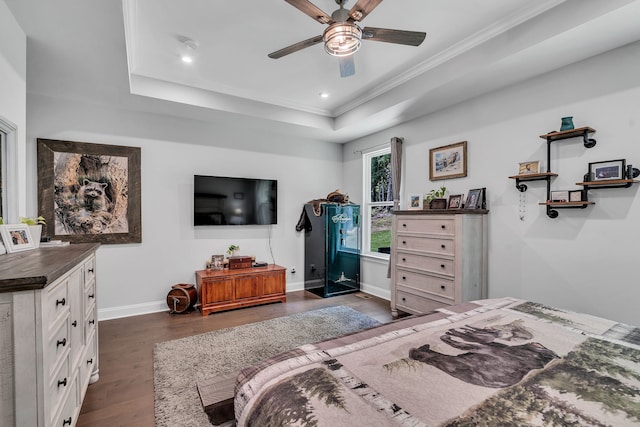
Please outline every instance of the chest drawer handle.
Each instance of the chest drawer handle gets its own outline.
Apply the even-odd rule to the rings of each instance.
[[[406,227],[405,228],[408,226],[406,225],[408,224],[404,223],[403,222],[402,227]]]
[[[445,265],[443,264],[442,264],[439,266],[443,269],[445,269]]]
[[[444,229],[442,230],[446,229],[446,226],[445,225],[441,225],[441,229]]]
[[[445,290],[445,285],[442,285],[440,286],[442,290]]]
[[[446,247],[443,243],[441,246],[442,249],[445,249]]]
[[[67,379],[66,377],[62,380],[58,380],[57,384],[58,388],[61,386],[62,386],[66,387],[67,383]]]
[[[69,419],[63,420],[62,426],[69,425],[71,425],[72,419],[71,417],[67,418]]]
[[[77,322],[75,319],[72,323],[73,328],[74,327],[77,327]]]
[[[402,280],[406,280],[406,276],[402,276]]]
[[[405,262],[406,262],[406,258],[402,258],[402,261]]]
[[[92,364],[93,362],[93,358],[92,358],[88,360],[87,359],[87,364]]]
[[[93,319],[89,321],[90,326],[91,325],[95,324],[95,319]]]
[[[406,245],[406,241],[402,241],[402,244],[405,245]]]
[[[56,346],[56,347],[63,346],[63,347],[66,346],[67,341],[66,338],[61,339],[63,340],[58,340]]]
[[[88,272],[93,273],[94,272],[94,268],[90,268],[89,270],[88,268]]]
[[[406,298],[404,297],[402,297],[402,301],[406,301]]]
[[[91,293],[93,294],[89,294],[88,297],[90,299],[91,299],[95,298],[95,294]]]
[[[67,299],[63,298],[59,300],[56,300],[56,308],[59,305],[65,306],[66,302],[66,300]]]

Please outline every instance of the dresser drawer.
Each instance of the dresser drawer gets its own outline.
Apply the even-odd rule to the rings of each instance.
[[[70,375],[70,370],[68,358],[59,368],[52,376],[49,383],[50,409],[50,416],[52,420],[60,411],[60,407],[65,403],[63,399],[69,393],[67,393],[72,387],[72,375]]]
[[[95,281],[92,281],[85,289],[84,295],[85,299],[84,308],[85,306],[85,314],[87,315],[93,312],[95,308],[96,294],[96,288]]]
[[[94,312],[90,312],[92,313],[88,313],[85,319],[84,326],[85,324],[85,339],[88,339],[94,332],[96,328],[96,317]]]
[[[396,263],[397,267],[409,267],[419,269],[426,272],[430,272],[452,277],[454,277],[455,269],[453,260],[449,259],[443,259],[400,252],[396,254]]]
[[[397,308],[410,313],[427,313],[436,309],[448,306],[448,304],[439,301],[433,300],[412,294],[401,290],[396,290],[396,304]]]
[[[453,219],[447,218],[425,218],[421,219],[408,217],[399,217],[397,220],[397,232],[402,233],[406,232],[411,233],[419,233],[441,235],[453,236],[455,232],[455,223]]]
[[[71,427],[76,425],[77,420],[80,410],[80,402],[78,394],[78,378],[76,376],[69,386],[70,390],[65,401],[62,402],[64,406],[63,406],[62,410],[52,424],[52,427]]]
[[[60,317],[64,313],[68,313],[70,304],[68,292],[68,278],[66,278],[50,290],[48,290],[44,298],[44,321],[50,328],[57,324],[56,319]]]
[[[80,372],[80,380],[81,390],[85,390],[85,386],[90,383],[89,382],[90,377],[95,365],[97,364],[97,355],[96,351],[97,347],[95,343],[96,338],[95,334],[89,338],[89,341],[86,347],[86,351],[82,358],[80,362],[79,368]]]
[[[95,257],[91,256],[83,265],[85,282],[85,285],[89,285],[95,278]]]
[[[396,241],[396,247],[399,251],[404,249],[427,252],[437,254],[452,256],[454,255],[454,241],[450,239],[440,238],[430,238],[402,235],[398,235]]]
[[[454,282],[451,280],[423,274],[416,273],[409,271],[398,269],[396,272],[395,284],[398,286],[408,287],[423,292],[427,292],[449,298],[454,299],[455,295]]]

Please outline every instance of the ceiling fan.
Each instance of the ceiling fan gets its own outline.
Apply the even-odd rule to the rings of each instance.
[[[325,51],[331,55],[338,57],[340,65],[340,74],[342,78],[355,74],[355,67],[352,55],[359,49],[362,40],[368,40],[400,44],[412,46],[419,46],[426,37],[426,32],[420,32],[368,27],[361,28],[355,23],[361,21],[376,7],[380,4],[382,0],[358,0],[351,10],[344,9],[344,4],[349,0],[334,0],[340,6],[330,16],[307,0],[285,0],[285,1],[320,23],[328,25],[323,34],[305,40],[268,54],[270,58],[277,59],[308,47],[324,42]]]

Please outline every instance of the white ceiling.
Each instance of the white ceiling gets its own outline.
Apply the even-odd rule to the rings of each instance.
[[[114,0],[4,0],[28,36],[28,90],[52,94],[57,91],[73,97],[121,101],[123,90],[141,97],[171,101],[177,115],[194,114],[200,119],[228,113],[281,130],[288,127],[305,130],[313,137],[336,142],[348,141],[493,90],[589,57],[640,39],[640,0],[385,0],[364,19],[361,26],[367,26],[427,32],[425,41],[419,48],[364,40],[355,57],[356,75],[340,79],[337,60],[324,52],[322,43],[276,60],[267,57],[268,53],[322,33],[325,27],[282,0],[225,1],[217,0],[123,0],[121,5]],[[184,37],[198,42],[193,64],[185,64],[180,60]],[[334,0],[313,0],[314,4],[329,14],[338,7]],[[328,99],[319,98],[319,92],[331,93]],[[357,0],[350,0],[345,7],[351,8]]]

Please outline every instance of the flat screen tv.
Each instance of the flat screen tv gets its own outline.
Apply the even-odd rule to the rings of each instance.
[[[277,224],[277,180],[195,175],[194,175],[194,226],[221,225],[260,225]]]

